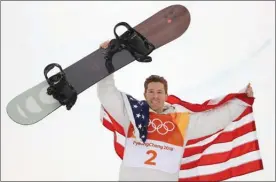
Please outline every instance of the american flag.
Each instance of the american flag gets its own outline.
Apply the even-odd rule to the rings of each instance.
[[[256,134],[256,129],[252,106],[254,102],[254,98],[249,98],[243,93],[236,93],[205,101],[201,104],[195,104],[184,101],[173,95],[168,96],[167,102],[176,106],[185,108],[192,112],[201,112],[210,109],[214,109],[232,99],[239,99],[250,105],[245,108],[243,113],[225,128],[210,135],[195,139],[188,140],[182,157],[181,166],[179,174],[179,181],[220,181],[261,170],[263,169],[263,165],[260,152],[258,141]],[[106,109],[102,107],[101,121],[106,128],[114,132],[114,143],[115,151],[122,160],[123,156],[125,144],[125,135],[123,127],[110,115]],[[142,106],[144,105],[132,97],[126,96],[128,99],[131,106],[137,105],[139,107],[133,107],[133,117],[137,114],[144,115],[145,111]],[[139,124],[143,124],[144,120],[137,120],[139,129]],[[140,132],[142,137],[144,133]]]
[[[142,141],[145,142],[147,137],[147,131],[149,120],[149,106],[146,101],[139,101],[131,96],[127,94],[126,95],[132,110],[132,114],[135,119],[135,125],[139,132],[139,136]]]

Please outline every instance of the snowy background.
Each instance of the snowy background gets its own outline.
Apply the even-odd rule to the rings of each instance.
[[[96,95],[96,87],[94,86],[82,93],[72,111],[67,112],[65,108],[61,108],[37,124],[30,126],[22,126],[15,123],[7,116],[5,108],[9,101],[18,94],[44,80],[43,70],[46,65],[52,62],[57,62],[64,67],[68,66],[98,48],[101,42],[114,37],[113,32],[114,25],[121,21],[125,21],[134,26],[148,17],[167,6],[174,4],[181,4],[187,7],[191,14],[191,23],[187,32],[177,40],[151,54],[153,62],[147,65],[136,62],[124,68],[116,73],[116,84],[122,90],[142,99],[144,78],[152,74],[162,75],[169,81],[169,94],[174,94],[187,101],[201,103],[205,100],[242,89],[248,82],[252,83],[256,98],[254,106],[254,110],[260,147],[264,165],[264,170],[229,180],[275,180],[275,45],[275,2],[269,2],[160,2],[118,2],[1,2],[1,138],[1,180],[118,180],[120,160],[114,151],[113,144],[113,134],[102,126],[99,120],[99,112],[100,104]]]

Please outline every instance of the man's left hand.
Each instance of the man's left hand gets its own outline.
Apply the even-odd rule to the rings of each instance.
[[[248,97],[253,97],[254,93],[250,83],[247,85],[246,92]]]

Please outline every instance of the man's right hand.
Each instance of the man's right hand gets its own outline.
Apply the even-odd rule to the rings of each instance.
[[[101,44],[100,45],[101,48],[106,49],[108,46],[110,42],[110,40],[108,40],[106,41]]]

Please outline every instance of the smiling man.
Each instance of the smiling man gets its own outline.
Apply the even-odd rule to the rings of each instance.
[[[168,87],[167,82],[164,78],[157,75],[152,75],[148,78],[147,78],[144,84],[144,96],[151,109],[158,113],[162,113],[164,108],[164,104],[167,99],[168,95]]]
[[[199,112],[193,112],[185,107],[181,106],[180,101],[176,104],[166,102],[168,99],[168,83],[163,77],[156,75],[152,75],[147,78],[144,83],[144,94],[145,100],[139,101],[133,97],[121,91],[115,86],[113,73],[102,80],[97,85],[97,91],[100,102],[110,119],[112,124],[111,128],[125,136],[124,149],[122,156],[123,159],[120,170],[119,180],[152,181],[178,181],[182,157],[188,140],[195,139],[209,135],[223,129],[242,114],[246,108],[251,107],[253,103],[253,92],[250,83],[246,88],[242,94],[232,94],[217,104],[209,107],[208,105],[196,105],[192,106]],[[109,44],[108,41],[101,44],[101,48],[107,48]],[[175,102],[178,98],[174,98]]]

